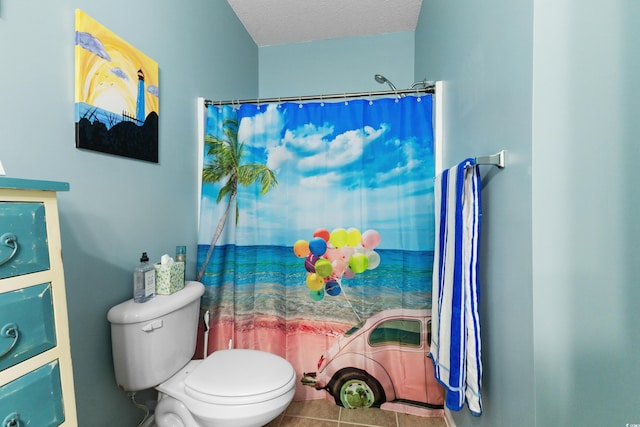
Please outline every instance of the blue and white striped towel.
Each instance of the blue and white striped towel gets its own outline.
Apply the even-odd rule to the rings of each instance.
[[[481,207],[480,176],[474,159],[468,159],[436,176],[434,188],[435,214],[435,241],[432,298],[432,340],[430,350],[434,365],[436,379],[445,387],[447,408],[459,411],[466,401],[472,414],[478,416],[483,412],[480,393],[482,372],[479,313],[478,308],[480,293],[478,275],[478,251],[480,231]]]

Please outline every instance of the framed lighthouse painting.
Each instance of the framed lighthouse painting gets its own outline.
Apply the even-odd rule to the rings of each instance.
[[[158,64],[153,60],[126,42],[80,10],[76,10],[75,57],[75,104],[76,148],[84,149],[158,163],[158,135],[159,103]]]

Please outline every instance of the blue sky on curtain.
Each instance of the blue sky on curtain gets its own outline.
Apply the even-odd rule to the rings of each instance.
[[[231,339],[236,348],[254,348],[279,354],[291,362],[300,374],[318,370],[318,360],[349,328],[375,315],[394,309],[427,310],[431,305],[431,276],[434,238],[433,197],[434,164],[431,95],[325,102],[208,106],[203,170],[217,165],[220,170],[234,171],[231,175],[203,178],[197,266],[207,290],[203,299],[203,309],[209,309],[212,316],[207,352],[226,347]],[[296,398],[316,398],[326,392],[300,385]],[[233,147],[224,154],[212,148]],[[222,230],[211,248],[216,229]]]

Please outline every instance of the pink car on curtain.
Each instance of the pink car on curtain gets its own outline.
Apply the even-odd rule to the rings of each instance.
[[[435,409],[443,409],[444,391],[434,377],[433,364],[429,355],[431,316],[431,310],[391,309],[379,312],[346,332],[318,361],[318,371],[304,374],[302,383],[319,389],[325,389],[333,396],[337,404],[346,408],[377,407],[386,402],[398,402]]]

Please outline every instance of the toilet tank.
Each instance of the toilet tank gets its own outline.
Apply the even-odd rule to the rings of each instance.
[[[195,351],[199,313],[200,298],[204,292],[204,287],[200,282],[186,282],[183,289],[171,295],[157,295],[152,299],[144,303],[134,303],[132,299],[112,307],[107,314],[111,329],[113,362],[117,384],[122,390],[137,391],[154,387],[168,379],[191,360]]]

